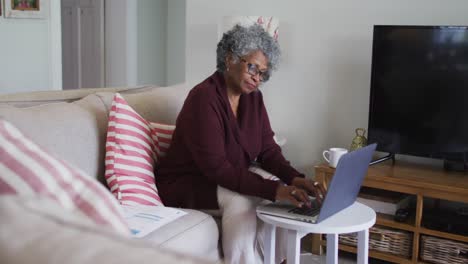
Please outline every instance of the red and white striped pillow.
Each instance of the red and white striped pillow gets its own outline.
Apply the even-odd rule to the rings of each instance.
[[[0,119],[0,195],[18,195],[24,197],[33,197],[38,196],[51,198],[67,210],[80,212],[99,225],[110,227],[123,234],[129,234],[129,230],[121,214],[121,208],[106,188],[83,172],[64,161],[54,157],[22,134],[19,130],[7,121]]]
[[[163,205],[159,196],[155,183],[154,168],[160,158],[165,155],[171,141],[175,126],[148,122],[137,113],[125,100],[118,92],[114,97],[109,115],[109,120],[106,147],[106,158],[105,162],[106,168],[105,177],[109,188],[122,205]]]

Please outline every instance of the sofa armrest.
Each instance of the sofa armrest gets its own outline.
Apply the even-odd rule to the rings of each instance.
[[[2,223],[0,233],[0,259],[5,263],[111,263],[208,263],[202,260],[186,256],[166,250],[157,249],[152,245],[141,240],[133,239],[102,230],[86,221],[79,215],[69,215],[53,202],[49,200],[43,200],[35,198],[27,199],[12,196],[8,197],[2,196],[0,200],[0,215],[2,215]]]

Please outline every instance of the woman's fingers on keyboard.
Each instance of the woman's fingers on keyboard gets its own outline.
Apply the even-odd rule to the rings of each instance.
[[[315,197],[318,203],[321,204],[323,201],[326,193],[325,189],[322,184],[321,184],[318,182],[314,182],[313,185],[314,186],[313,190],[313,194]]]
[[[294,198],[303,205],[310,207],[310,202],[308,192],[300,188],[297,188],[295,194],[294,193]]]

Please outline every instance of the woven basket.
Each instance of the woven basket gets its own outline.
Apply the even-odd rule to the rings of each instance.
[[[428,236],[421,235],[422,244],[420,256],[422,260],[432,263],[451,264],[468,264],[468,244],[460,242]]]
[[[369,229],[369,248],[376,251],[388,253],[408,258],[411,256],[412,244],[412,234],[409,232],[398,230],[389,229],[376,226],[374,226]],[[349,234],[344,234],[339,236],[340,243],[355,246],[357,245],[357,233],[351,233]]]

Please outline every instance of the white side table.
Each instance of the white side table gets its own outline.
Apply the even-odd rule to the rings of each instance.
[[[266,223],[265,259],[264,263],[274,263],[275,257],[275,238],[276,226],[287,230],[287,239],[288,243],[287,247],[287,264],[295,263],[299,264],[300,254],[300,239],[308,233],[327,234],[327,247],[326,264],[333,264],[338,263],[338,234],[358,232],[357,261],[358,264],[368,264],[368,258],[369,228],[375,224],[376,218],[376,213],[369,207],[360,203],[356,202],[354,204],[321,222],[317,224],[313,224],[266,215],[257,212],[258,217]]]

